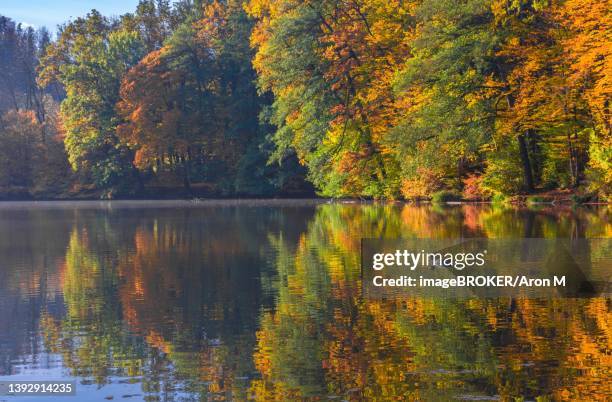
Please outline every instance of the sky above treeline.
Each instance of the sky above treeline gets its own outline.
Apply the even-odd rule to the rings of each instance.
[[[25,26],[30,26],[37,28],[45,26],[52,32],[57,32],[57,25],[84,15],[93,9],[100,11],[103,15],[110,16],[123,14],[127,12],[133,12],[138,4],[138,0],[26,0],[0,0],[0,15],[4,15]]]

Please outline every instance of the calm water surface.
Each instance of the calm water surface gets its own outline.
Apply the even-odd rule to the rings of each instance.
[[[570,209],[558,207],[535,210],[466,206],[446,207],[273,201],[223,202],[90,203],[17,203],[0,205],[0,379],[76,379],[78,396],[65,400],[302,400],[306,399],[375,400],[611,400],[612,396],[612,317],[610,300],[605,298],[540,300],[425,300],[410,298],[392,301],[364,300],[361,294],[359,253],[360,237],[421,237],[440,238],[473,237],[611,237],[610,207]]]

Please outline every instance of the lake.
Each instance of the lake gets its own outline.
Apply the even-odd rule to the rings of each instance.
[[[192,202],[51,202],[0,204],[0,379],[71,379],[77,382],[77,395],[64,400],[289,400],[322,399],[355,400],[610,400],[612,396],[612,318],[610,299],[602,297],[578,299],[419,299],[369,300],[362,296],[360,270],[360,241],[361,237],[487,238],[556,237],[582,238],[611,237],[610,206],[580,208],[543,206],[534,209],[475,205],[446,206],[361,203],[348,204],[313,201],[228,201]]]

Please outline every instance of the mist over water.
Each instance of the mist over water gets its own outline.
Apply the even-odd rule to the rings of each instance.
[[[438,239],[465,237],[512,238],[609,238],[612,233],[609,207],[571,209],[563,207],[528,209],[470,205],[444,207],[395,204],[329,204],[311,201],[215,201],[199,202],[12,203],[0,207],[0,379],[76,379],[78,398],[85,400],[123,399],[136,400],[287,400],[337,398],[344,400],[507,400],[514,398],[549,400],[605,400],[610,397],[612,316],[609,299],[497,299],[437,300],[406,297],[392,300],[363,299],[360,272],[360,239],[409,237]],[[596,248],[591,253],[611,253]]]

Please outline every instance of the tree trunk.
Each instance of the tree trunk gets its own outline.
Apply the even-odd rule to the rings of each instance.
[[[572,183],[571,184],[573,188],[577,187],[577,174],[578,176],[577,167],[577,161],[575,148],[572,141],[571,135],[568,131],[567,136],[568,147],[569,159],[569,167],[571,178]]]
[[[541,182],[542,174],[542,160],[538,145],[538,135],[532,130],[527,130],[526,135],[526,140],[528,145],[532,175],[534,188],[538,186]]]
[[[525,134],[521,134],[517,137],[518,139],[520,156],[522,161],[524,177],[524,181],[526,188],[528,192],[532,192],[534,190],[532,169]]]
[[[188,194],[188,195],[193,196],[193,191],[191,185],[190,173],[189,158],[185,156],[183,158],[182,156],[183,161],[184,181],[184,187]]]

